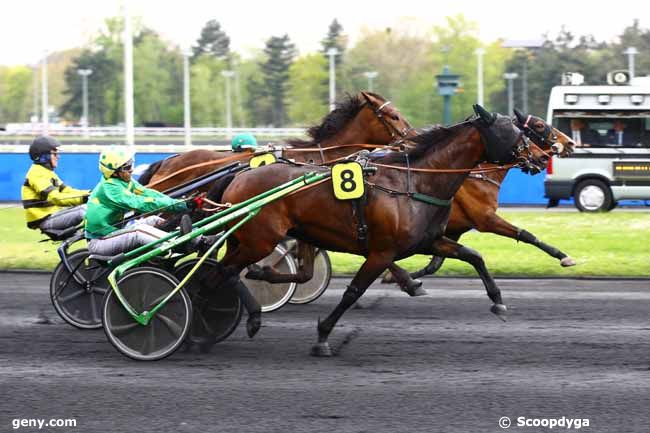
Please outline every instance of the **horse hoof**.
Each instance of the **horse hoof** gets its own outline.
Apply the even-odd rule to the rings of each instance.
[[[311,356],[320,357],[330,357],[334,356],[329,345],[327,342],[323,342],[325,343],[318,343],[313,346],[312,347],[310,353]]]
[[[382,284],[390,284],[395,282],[394,278],[391,272],[386,272],[383,277],[381,281]]]
[[[250,316],[249,317],[246,324],[247,334],[249,338],[253,338],[259,330],[261,326],[261,315],[258,313]]]
[[[411,279],[406,285],[405,287],[401,287],[401,290],[408,294],[408,295],[412,297],[428,295],[427,294],[426,290],[422,289],[422,281],[415,279]]]
[[[491,308],[490,307],[490,311],[494,314],[500,319],[505,322],[506,320],[507,307],[503,304],[493,304]]]
[[[562,259],[561,259],[560,263],[562,267],[568,267],[576,265],[576,261],[572,258],[568,256]]]

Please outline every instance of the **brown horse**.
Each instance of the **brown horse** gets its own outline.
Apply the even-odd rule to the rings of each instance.
[[[536,246],[551,256],[557,258],[563,267],[575,265],[575,261],[557,248],[543,243],[532,234],[524,229],[520,229],[497,215],[499,189],[508,171],[507,169],[483,173],[473,173],[468,176],[454,197],[450,218],[444,236],[456,241],[465,233],[473,229],[483,232],[493,233]],[[575,143],[562,132],[550,126],[537,116],[527,116],[515,109],[515,124],[543,150],[557,150],[560,157],[572,154]],[[408,272],[396,266],[392,266],[382,282],[396,281],[404,291],[414,296],[427,294],[421,287],[421,283],[412,279],[435,273],[443,265],[444,257],[434,256],[427,266],[409,276]],[[487,168],[495,166],[488,164],[481,164],[478,168]]]
[[[317,125],[308,129],[307,134],[312,140],[289,140],[289,147],[282,148],[282,157],[300,162],[313,163],[327,163],[349,155],[364,149],[381,147],[389,144],[398,145],[416,133],[410,124],[390,102],[378,94],[367,92],[361,92],[356,95],[347,97]],[[251,151],[238,152],[224,151],[216,151],[197,149],[152,164],[140,177],[140,182],[161,191],[178,185],[236,161],[246,162],[255,154]],[[312,246],[303,242],[298,242],[296,255],[299,259],[299,267],[296,274],[285,275],[279,273],[272,267],[261,268],[255,265],[251,266],[246,277],[274,283],[292,282],[305,283],[313,278],[313,265],[316,251]],[[171,219],[170,225],[175,225],[178,221]],[[218,190],[215,194],[222,195]]]
[[[368,92],[361,92],[357,95],[348,97],[338,104],[335,109],[324,118],[321,123],[308,129],[307,133],[311,140],[293,140],[288,142],[290,146],[282,148],[282,157],[303,162],[323,163],[347,156],[359,150],[377,145],[399,144],[400,141],[414,134],[413,128],[397,109],[388,101],[380,95]],[[195,149],[154,163],[140,176],[140,183],[161,191],[174,187],[236,161],[247,162],[253,155],[251,148],[240,152]]]
[[[472,264],[483,280],[489,297],[493,301],[492,312],[503,316],[506,311],[499,289],[487,270],[480,254],[443,236],[450,211],[447,201],[453,197],[470,171],[478,162],[508,163],[523,155],[539,164],[545,153],[525,140],[523,134],[508,117],[490,114],[476,105],[475,110],[480,116],[450,127],[432,129],[412,139],[416,147],[406,152],[392,154],[380,160],[383,166],[379,166],[366,193],[367,203],[362,211],[368,228],[366,241],[359,240],[357,207],[347,201],[337,201],[331,192],[332,182],[321,182],[267,205],[228,240],[228,251],[222,262],[227,276],[238,275],[242,269],[268,255],[288,233],[327,250],[346,252],[365,256],[366,260],[353,279],[338,306],[318,327],[318,343],[311,352],[317,356],[330,356],[328,336],[341,316],[364,292],[371,283],[394,261],[432,249],[437,255],[456,258]],[[222,200],[235,203],[245,200],[315,169],[284,164],[274,164],[238,175],[226,189]],[[249,310],[248,335],[254,335],[261,325],[260,312]]]

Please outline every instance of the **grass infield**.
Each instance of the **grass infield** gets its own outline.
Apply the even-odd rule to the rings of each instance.
[[[541,209],[537,211],[524,212],[503,210],[499,214],[513,224],[532,233],[542,241],[558,248],[575,259],[578,265],[568,268],[562,268],[558,261],[535,247],[492,234],[473,232],[468,233],[460,239],[461,243],[480,252],[484,258],[488,268],[494,276],[565,277],[595,276],[618,277],[650,277],[650,213],[618,211],[604,214],[589,214],[570,212],[558,212]],[[50,242],[38,243],[44,237],[37,231],[26,228],[22,208],[0,208],[0,269],[27,269],[52,270],[58,262],[56,251],[57,244]],[[355,274],[364,258],[340,253],[331,253],[334,274]],[[456,260],[447,260],[437,275],[446,276],[476,276],[475,271],[468,265]],[[430,258],[426,256],[414,256],[398,263],[412,271],[424,266]]]

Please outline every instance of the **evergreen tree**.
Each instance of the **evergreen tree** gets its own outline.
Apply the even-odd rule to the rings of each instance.
[[[222,29],[218,21],[214,20],[210,20],[205,25],[201,31],[200,37],[197,40],[196,45],[192,48],[193,52],[193,60],[196,60],[201,54],[207,54],[215,57],[220,60],[229,60],[230,56],[230,39]]]
[[[104,50],[96,51],[84,50],[65,71],[65,77],[66,89],[63,93],[68,97],[61,107],[61,115],[69,114],[76,118],[80,118],[82,114],[82,77],[76,72],[80,69],[91,69],[92,73],[88,80],[88,95],[89,123],[94,124],[105,124],[114,123],[108,117],[107,90],[116,82],[120,67],[110,58]]]
[[[274,127],[282,127],[287,119],[286,112],[285,98],[289,75],[289,69],[296,54],[295,46],[290,41],[289,37],[286,33],[283,37],[271,37],[266,43],[264,53],[266,57],[266,61],[261,67],[264,78],[264,83],[266,87],[265,92],[267,93],[271,109],[270,118]]]

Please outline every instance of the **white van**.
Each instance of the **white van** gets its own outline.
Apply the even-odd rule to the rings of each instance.
[[[597,86],[582,86],[581,74],[564,74],[563,85],[554,87],[550,96],[547,117],[548,122],[574,139],[577,145],[575,153],[571,157],[558,159],[554,157],[549,165],[545,182],[545,195],[549,200],[549,206],[557,205],[559,200],[573,198],[578,210],[591,212],[612,210],[619,200],[633,199],[650,200],[650,76],[629,79],[627,71],[616,71],[608,76],[609,85]]]

